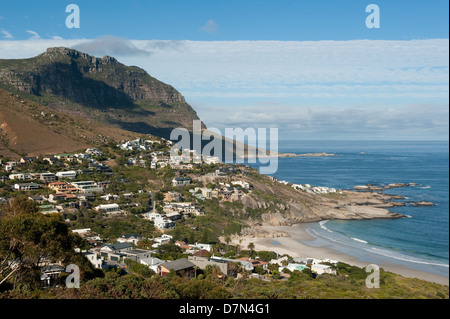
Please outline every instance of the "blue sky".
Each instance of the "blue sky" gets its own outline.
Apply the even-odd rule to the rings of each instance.
[[[288,0],[229,0],[225,1],[213,0],[131,0],[125,2],[121,0],[65,0],[29,1],[17,0],[2,3],[0,10],[1,28],[7,30],[17,39],[27,39],[31,36],[26,30],[36,31],[43,38],[57,36],[65,38],[94,38],[109,34],[130,39],[199,40],[284,40],[296,41],[313,40],[344,40],[367,39],[400,40],[434,38],[448,38],[448,1],[442,0],[425,1],[421,0],[398,1],[386,0],[320,0],[310,1]],[[374,2],[380,7],[382,28],[375,30],[365,28],[366,6]],[[72,3],[79,5],[81,13],[81,29],[69,29],[65,27],[66,5]],[[216,27],[202,29],[209,21],[214,21]]]
[[[123,63],[142,67],[155,77],[176,87],[196,110],[209,127],[279,127],[281,138],[310,139],[448,139],[449,84],[448,1],[334,0],[301,1],[233,0],[153,0],[129,1],[77,0],[22,1],[3,2],[0,8],[0,58],[22,58],[34,56],[51,46],[70,46],[97,56],[107,55],[116,56]],[[74,3],[80,7],[81,29],[68,29],[65,24],[66,17],[65,6]],[[381,28],[369,30],[365,24],[366,16],[365,7],[372,3],[379,5]]]

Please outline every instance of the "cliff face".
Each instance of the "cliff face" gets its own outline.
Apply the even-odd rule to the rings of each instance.
[[[31,59],[17,60],[0,60],[0,86],[11,92],[33,99],[54,109],[85,117],[128,130],[140,133],[148,133],[168,137],[172,128],[183,127],[191,130],[193,120],[198,120],[197,114],[176,89],[152,77],[145,71],[137,67],[125,66],[112,57],[99,58],[71,49],[61,47],[59,48],[49,48],[46,52]]]

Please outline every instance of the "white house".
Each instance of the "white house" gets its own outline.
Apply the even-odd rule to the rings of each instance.
[[[140,259],[140,263],[146,266],[147,266],[156,273],[158,273],[158,268],[163,262],[163,261],[159,259],[154,257],[149,257],[151,258],[142,258]]]
[[[171,220],[165,219],[161,217],[162,218],[156,218],[154,221],[155,226],[160,229],[166,229],[170,228],[174,226],[174,224]]]
[[[318,264],[314,264],[312,265],[311,266],[311,270],[319,275],[324,274],[329,274],[336,275],[336,270],[334,269],[332,269],[332,267],[328,265]]]
[[[81,229],[75,229],[71,231],[78,234],[80,234],[87,233],[91,231],[91,228],[85,228]]]
[[[84,253],[84,255],[90,262],[94,267],[95,268],[99,269],[102,268],[103,261],[98,257],[96,253],[91,252],[88,252]]]
[[[196,242],[195,247],[201,250],[204,250],[211,251],[212,247],[212,245],[211,244],[207,244],[197,243]]]
[[[190,185],[192,181],[190,178],[181,178],[177,177],[172,180],[173,187],[180,186]]]
[[[162,218],[162,215],[156,212],[147,212],[149,213],[145,213],[144,216],[145,219],[154,221],[154,220],[158,218]]]
[[[250,185],[250,184],[244,181],[240,180],[241,181],[232,181],[231,184],[234,185],[238,185],[245,189],[249,189]]]
[[[93,209],[96,210],[98,212],[102,211],[108,214],[114,214],[121,213],[121,210],[119,205],[114,203],[115,204],[105,204],[97,206]]]
[[[9,177],[10,180],[28,180],[32,179],[32,178],[31,174],[27,173],[17,173],[15,174],[10,174]]]
[[[136,234],[126,234],[128,235],[124,235],[116,240],[120,243],[131,243],[135,245],[137,245],[138,242],[144,238]]]
[[[75,179],[77,175],[77,172],[75,171],[60,171],[62,172],[57,172],[56,175],[58,178],[69,179]]]
[[[173,238],[171,235],[163,234],[162,236],[152,239],[154,241],[161,244],[165,244],[170,242]]]
[[[15,184],[14,187],[15,190],[24,191],[36,190],[40,188],[39,184],[33,183],[21,183],[19,184]]]

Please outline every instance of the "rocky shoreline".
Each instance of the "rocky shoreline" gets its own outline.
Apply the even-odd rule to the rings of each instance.
[[[272,189],[266,185],[255,183],[255,189],[260,189],[270,193],[279,193],[279,198],[287,196],[289,200],[283,204],[277,203],[276,209],[262,214],[260,220],[253,220],[248,222],[248,227],[242,230],[242,234],[251,238],[275,238],[289,236],[280,232],[270,232],[262,229],[268,226],[287,226],[331,220],[397,219],[410,217],[389,210],[396,207],[410,206],[415,207],[436,205],[428,201],[412,202],[404,201],[405,197],[391,194],[384,194],[383,190],[392,188],[416,186],[416,183],[401,183],[390,184],[385,187],[374,185],[355,186],[354,190],[339,190],[335,193],[322,195],[305,193],[299,190],[277,187]],[[244,209],[248,208],[257,209],[273,207],[271,203],[249,194],[243,197]]]

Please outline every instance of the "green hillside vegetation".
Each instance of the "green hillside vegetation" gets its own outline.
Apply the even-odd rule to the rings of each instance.
[[[71,233],[59,215],[42,215],[34,204],[23,197],[2,206],[0,218],[0,260],[15,259],[19,266],[13,270],[3,262],[0,271],[0,298],[85,299],[222,299],[348,299],[383,299],[387,298],[410,299],[449,299],[448,287],[416,279],[405,278],[381,269],[379,289],[368,289],[365,284],[366,273],[364,269],[341,263],[337,264],[337,276],[326,275],[314,276],[310,271],[288,273],[288,278],[282,279],[266,276],[266,280],[249,278],[247,272],[237,269],[241,276],[241,280],[223,276],[217,268],[208,266],[205,270],[198,269],[196,278],[190,279],[171,274],[163,278],[128,260],[130,271],[126,274],[114,270],[108,271],[94,270],[85,257],[74,252],[74,248],[82,245],[81,238]],[[43,258],[53,261],[60,261],[64,264],[75,263],[81,267],[81,285],[79,289],[59,288],[39,289],[39,269],[38,264]],[[165,258],[179,258],[183,256],[180,249],[173,245],[161,246],[159,256]],[[269,252],[260,252],[262,257],[268,259],[272,257]],[[253,251],[240,251],[241,254],[259,254]]]

